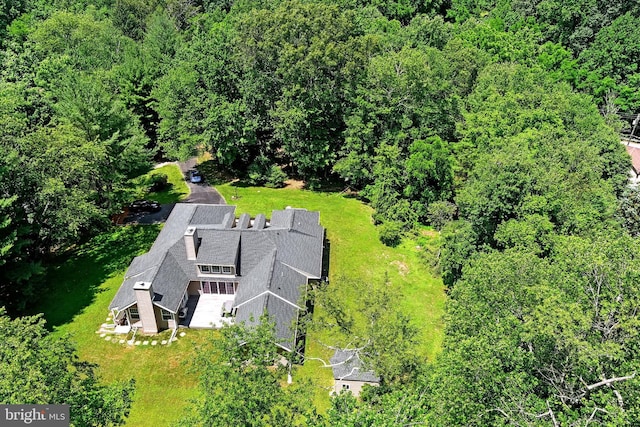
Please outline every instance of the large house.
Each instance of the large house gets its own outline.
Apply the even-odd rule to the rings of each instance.
[[[299,312],[304,309],[306,289],[310,282],[321,280],[323,275],[323,254],[325,231],[319,223],[319,212],[291,208],[273,211],[269,221],[262,213],[253,218],[246,214],[235,217],[235,205],[177,204],[170,215],[149,252],[134,258],[126,273],[124,281],[109,307],[117,324],[138,329],[147,334],[154,334],[163,329],[174,329],[180,326],[214,328],[231,321],[255,324],[265,312],[275,323],[277,344],[286,351],[292,351],[299,337],[297,328]]]

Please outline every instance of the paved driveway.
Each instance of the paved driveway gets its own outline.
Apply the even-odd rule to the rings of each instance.
[[[206,182],[197,184],[191,183],[186,177],[188,171],[194,169],[196,161],[196,159],[194,158],[184,162],[180,162],[179,166],[186,180],[186,182],[190,189],[191,193],[183,202],[188,203],[196,203],[219,204],[226,204],[225,200],[217,190]]]
[[[190,190],[190,194],[186,199],[181,202],[186,203],[226,204],[225,200],[219,192],[213,187],[206,183],[194,184],[189,181],[186,177],[188,171],[195,168],[196,159],[194,158],[184,162],[178,163],[188,186]],[[149,224],[165,222],[172,210],[175,204],[163,204],[159,212],[151,213],[132,213],[127,216],[123,223],[130,223]]]
[[[172,210],[175,205],[176,204],[173,203],[161,205],[161,210],[157,212],[148,213],[150,212],[129,213],[122,223],[127,224],[135,223],[140,224],[150,224],[161,223],[165,222]]]

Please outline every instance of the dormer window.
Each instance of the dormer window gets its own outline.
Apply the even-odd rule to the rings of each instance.
[[[208,275],[222,274],[227,275],[235,275],[235,266],[207,265],[198,264],[199,274]]]

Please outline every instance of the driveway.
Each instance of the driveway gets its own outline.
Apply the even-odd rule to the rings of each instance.
[[[188,171],[194,169],[197,160],[194,158],[184,162],[177,163],[184,177],[186,183],[190,190],[190,195],[181,202],[184,203],[224,204],[226,204],[225,200],[219,192],[213,187],[205,183],[194,184],[187,179]],[[176,204],[163,204],[159,212],[150,213],[146,212],[136,213],[131,213],[122,221],[126,224],[135,223],[144,224],[164,223]]]
[[[226,204],[226,201],[216,189],[205,182],[196,184],[190,182],[190,180],[186,178],[188,175],[188,171],[195,169],[196,159],[193,158],[185,162],[178,163],[179,166],[186,180],[186,182],[191,192],[189,196],[182,202],[187,203],[195,203],[218,204]]]
[[[172,210],[175,205],[176,204],[173,203],[161,205],[161,211],[148,213],[150,212],[129,213],[126,217],[123,222],[125,224],[150,224],[161,223],[165,222]]]

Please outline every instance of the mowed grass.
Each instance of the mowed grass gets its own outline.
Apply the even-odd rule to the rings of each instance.
[[[135,179],[134,182],[136,186],[136,198],[156,201],[161,204],[175,203],[185,198],[189,193],[189,189],[186,183],[185,178],[180,169],[176,164],[167,164]],[[155,192],[149,192],[148,190],[152,182],[152,176],[162,174],[166,175],[168,184],[167,188],[161,191]]]
[[[48,286],[35,312],[43,312],[55,334],[69,334],[77,346],[80,359],[99,364],[98,372],[105,382],[136,379],[136,391],[128,424],[132,426],[168,426],[179,419],[190,399],[197,396],[197,376],[188,366],[197,346],[213,336],[213,331],[186,330],[186,335],[170,346],[130,346],[101,338],[96,332],[108,315],[108,305],[122,282],[125,270],[134,257],[148,250],[160,230],[158,226],[119,226],[59,258],[49,270],[47,277]],[[425,360],[433,358],[441,347],[444,294],[441,281],[433,278],[424,262],[420,258],[415,242],[406,240],[398,248],[387,248],[379,242],[376,229],[371,221],[371,208],[358,201],[338,194],[300,190],[236,187],[227,184],[217,187],[228,202],[238,206],[238,214],[244,212],[270,214],[272,210],[291,206],[321,211],[321,224],[326,227],[330,244],[330,283],[337,283],[337,278],[344,277],[379,283],[386,278],[402,292],[401,309],[408,313],[420,331],[419,353]],[[294,378],[311,378],[318,387],[314,402],[321,412],[329,407],[329,394],[333,381],[331,369],[323,368],[321,362],[309,361],[294,371]],[[311,334],[308,340],[307,355],[328,360],[332,353]]]
[[[419,354],[425,362],[432,359],[440,351],[442,340],[442,317],[445,297],[442,281],[433,277],[429,268],[420,255],[420,248],[414,240],[407,238],[396,248],[386,247],[379,241],[377,231],[371,220],[372,209],[358,200],[335,193],[288,189],[273,189],[253,187],[241,187],[225,184],[217,187],[228,203],[238,205],[238,213],[247,212],[253,215],[263,212],[269,217],[272,210],[284,208],[288,206],[320,211],[321,223],[327,230],[327,237],[330,243],[330,285],[348,283],[348,279],[355,279],[375,284],[382,284],[386,280],[401,292],[401,301],[399,309],[407,313],[419,330]],[[296,371],[299,375],[312,378],[323,390],[319,390],[315,400],[319,410],[323,411],[329,404],[329,393],[333,380],[331,369],[322,367],[322,362],[311,360]],[[320,358],[328,362],[333,352],[319,343],[331,344],[326,336],[319,337],[311,333],[307,341],[307,356]],[[357,312],[357,296],[343,289],[350,308]]]

